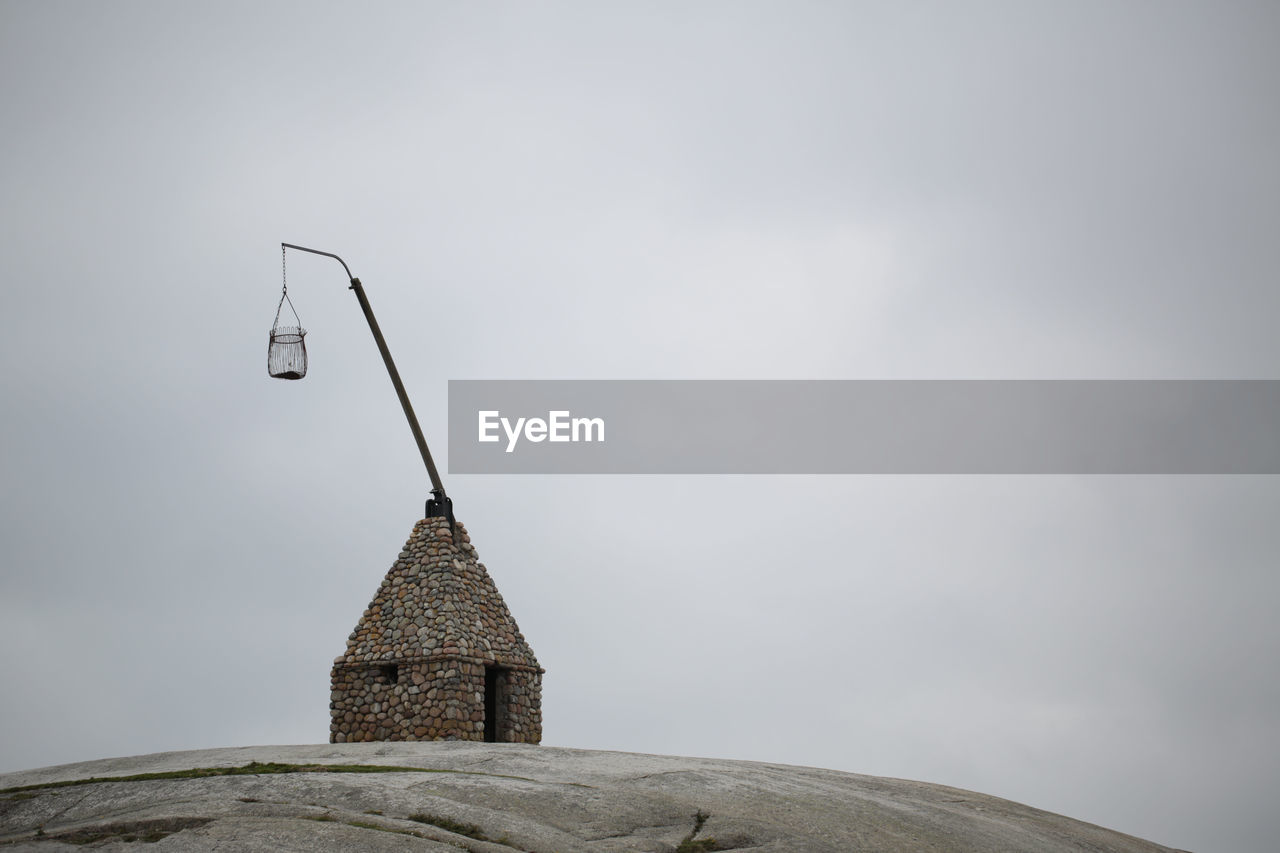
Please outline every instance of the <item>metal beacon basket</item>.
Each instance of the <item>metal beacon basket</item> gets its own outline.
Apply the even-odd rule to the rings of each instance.
[[[269,337],[268,358],[268,372],[271,377],[290,380],[298,380],[306,375],[308,362],[305,342],[306,330],[302,327],[296,311],[287,294],[287,279]],[[296,326],[279,326],[280,312],[287,301],[295,318]]]

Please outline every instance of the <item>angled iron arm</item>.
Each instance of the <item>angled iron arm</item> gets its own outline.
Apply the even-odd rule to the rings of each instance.
[[[342,264],[350,281],[349,289],[354,291],[372,333],[407,419],[431,481],[433,498],[427,502],[426,517],[447,517],[452,528],[454,522],[451,499],[447,497],[443,484],[401,379],[359,279],[351,275],[349,267],[338,255],[297,245],[282,242],[282,247],[333,258]]]

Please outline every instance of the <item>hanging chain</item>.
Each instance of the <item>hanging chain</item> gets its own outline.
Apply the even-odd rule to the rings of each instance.
[[[278,326],[279,320],[279,316],[284,304],[287,302],[295,316],[295,322],[300,330],[301,328],[301,323],[295,308],[292,303],[287,294],[287,267],[286,263],[287,253],[285,247],[282,245],[282,296],[277,308],[276,316],[273,322],[273,331]]]

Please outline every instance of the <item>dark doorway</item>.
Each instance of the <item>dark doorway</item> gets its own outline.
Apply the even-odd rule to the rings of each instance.
[[[484,712],[485,723],[484,740],[489,743],[504,742],[506,723],[506,670],[495,666],[485,666]]]

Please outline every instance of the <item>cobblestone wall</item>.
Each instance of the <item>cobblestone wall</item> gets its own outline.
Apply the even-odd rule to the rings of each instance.
[[[348,640],[346,652],[335,660],[331,676],[331,742],[447,739],[539,743],[541,738],[541,669],[460,523],[457,545],[444,518],[420,521]]]

